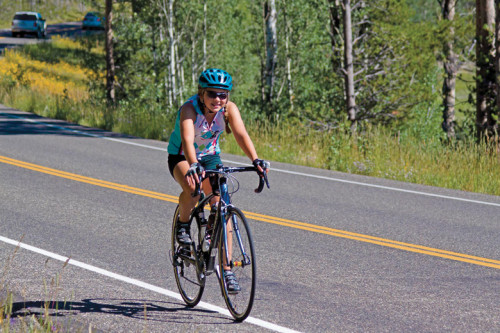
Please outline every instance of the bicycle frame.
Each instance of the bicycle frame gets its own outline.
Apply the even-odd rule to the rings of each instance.
[[[172,261],[174,268],[176,282],[182,297],[188,306],[195,306],[201,299],[206,282],[206,277],[215,271],[217,276],[223,297],[232,316],[238,321],[243,321],[250,313],[253,303],[255,292],[256,265],[254,248],[251,233],[243,212],[231,203],[231,195],[238,190],[239,186],[231,189],[231,182],[234,186],[231,174],[235,172],[253,171],[259,174],[259,185],[255,192],[261,192],[265,184],[269,187],[266,173],[256,166],[248,167],[225,167],[219,164],[215,170],[207,170],[196,186],[193,197],[199,196],[197,203],[190,214],[189,221],[197,223],[190,228],[192,241],[189,247],[179,244],[176,237],[179,214],[179,205],[176,210],[172,227]],[[217,195],[219,199],[212,227],[211,241],[207,248],[206,242],[205,213],[205,208]],[[212,184],[213,193],[206,195],[200,190],[200,183],[209,176],[217,178],[217,184]]]
[[[200,260],[205,260],[205,269],[203,273],[206,275],[212,274],[214,268],[213,265],[216,257],[215,251],[218,247],[218,243],[220,239],[224,242],[223,246],[225,251],[224,255],[225,261],[227,266],[236,265],[236,266],[249,264],[249,260],[242,242],[240,233],[236,219],[233,220],[233,234],[237,239],[239,247],[245,258],[245,262],[231,263],[228,245],[228,228],[226,218],[228,210],[232,207],[231,200],[229,193],[227,181],[227,174],[232,172],[253,171],[252,167],[242,167],[232,168],[227,172],[222,167],[217,170],[206,172],[218,176],[218,181],[220,196],[212,233],[210,246],[207,252],[208,256],[202,259],[197,254],[197,245],[201,245],[201,241],[204,235],[199,235],[200,238],[198,244],[194,244],[191,253],[195,253],[194,257],[196,262],[193,262],[199,270],[202,270],[203,264]],[[204,210],[204,208],[215,195],[212,193],[206,196],[197,188],[194,193],[199,192],[200,200],[191,213],[190,219],[195,219],[199,222],[194,216],[199,214],[200,210]],[[262,179],[256,192],[262,190],[264,180]],[[220,278],[220,272],[216,271],[219,278]],[[221,232],[223,237],[221,237]]]
[[[232,207],[231,201],[228,190],[227,179],[225,176],[220,175],[219,180],[219,184],[220,198],[215,222],[214,231],[215,238],[210,246],[210,250],[217,247],[219,239],[224,241],[223,247],[225,251],[224,256],[226,265],[231,267],[235,264],[230,259],[231,256],[229,252],[228,241],[228,223],[232,222],[233,233],[233,237],[236,237],[241,251],[247,259],[246,251],[242,242],[237,220],[234,217],[233,221],[227,221],[226,217],[229,209]],[[220,232],[222,232],[222,238],[218,238],[220,237]]]

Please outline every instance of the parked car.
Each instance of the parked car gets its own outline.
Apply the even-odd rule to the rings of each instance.
[[[18,36],[18,35],[22,37],[27,34],[35,35],[38,38],[42,38],[46,36],[46,21],[43,19],[41,14],[37,12],[21,11],[23,12],[16,12],[12,22],[12,36],[14,37]]]
[[[85,16],[82,22],[82,29],[84,30],[89,29],[98,29],[100,30],[105,28],[104,25],[105,20],[104,16],[97,12],[88,12]]]

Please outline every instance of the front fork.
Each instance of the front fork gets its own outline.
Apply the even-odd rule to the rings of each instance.
[[[227,188],[227,184],[223,183],[221,186],[221,199],[224,203],[224,207],[219,212],[221,215],[220,220],[222,223],[222,230],[224,237],[221,238],[224,240],[224,253],[226,260],[226,265],[230,267],[231,269],[235,266],[244,266],[250,264],[250,260],[246,254],[245,248],[242,241],[238,224],[238,221],[235,214],[231,214],[231,221],[227,220],[228,214],[232,205],[230,202],[230,198],[228,194]],[[228,234],[228,223],[232,226],[233,233],[231,237],[236,237],[238,244],[239,248],[239,252],[243,258],[243,261],[237,261],[229,260],[236,249],[230,249],[233,253],[229,253]]]
[[[231,257],[229,254],[227,240],[228,242],[227,231],[227,224],[230,223],[232,224],[233,233],[232,237],[236,237],[238,244],[239,251],[237,256],[241,256],[242,261],[227,260],[226,262],[229,262],[228,266],[232,268],[236,266],[237,267],[243,267],[250,264],[250,259],[247,255],[241,236],[237,218],[235,214],[232,214],[231,217],[232,221],[228,221],[223,224],[226,237],[224,237],[225,243],[225,251],[226,259],[231,258],[236,249],[232,249]],[[227,217],[227,214],[223,215]]]

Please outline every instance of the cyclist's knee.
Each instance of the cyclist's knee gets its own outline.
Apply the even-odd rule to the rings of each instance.
[[[189,193],[193,193],[195,190],[195,184],[189,184],[185,178],[186,177],[184,177],[180,179],[179,182],[183,191],[184,192]]]

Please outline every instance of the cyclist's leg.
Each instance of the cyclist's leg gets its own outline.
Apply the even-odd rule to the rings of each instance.
[[[182,191],[179,197],[179,227],[177,237],[179,244],[189,245],[192,241],[190,237],[189,230],[189,218],[191,211],[195,206],[199,199],[199,196],[195,197],[191,195],[194,191],[194,186],[189,185],[186,180],[185,175],[189,169],[189,165],[187,161],[183,160],[176,164],[173,170],[173,174],[174,178],[182,187]]]
[[[184,160],[179,162],[174,168],[173,172],[174,178],[180,185],[182,189],[182,191],[179,197],[179,203],[180,209],[179,216],[181,221],[188,221],[191,211],[195,206],[198,201],[199,197],[192,197],[191,195],[194,191],[194,186],[189,185],[185,177],[185,175],[189,168],[188,162]]]
[[[223,269],[225,272],[224,276],[229,290],[232,291],[239,291],[240,289],[238,282],[235,276],[230,272],[231,268],[227,262],[227,260],[231,261],[232,253],[232,237],[233,232],[232,223],[226,223],[227,229],[228,254],[229,258],[226,260],[225,256],[223,256]],[[201,163],[206,170],[215,169],[218,164],[223,165],[219,155],[210,155],[202,158]],[[211,182],[210,179],[206,179],[203,184],[203,188],[206,189],[206,193],[212,193],[213,187],[211,186],[217,187],[218,186],[216,182]],[[211,206],[219,204],[220,197],[215,195],[210,202]],[[209,217],[209,224],[208,228],[212,227],[211,226]]]
[[[240,291],[240,287],[236,276],[231,272],[231,268],[228,263],[228,261],[230,262],[232,258],[233,246],[233,227],[231,221],[227,221],[226,225],[227,237],[227,244],[228,256],[227,261],[224,255],[223,260],[223,269],[225,272],[224,276],[225,278],[227,287],[230,292],[236,292]]]
[[[209,155],[202,157],[200,162],[205,169],[206,170],[215,170],[218,165],[222,165],[221,157],[217,154],[215,155]],[[204,180],[202,185],[205,193],[213,193],[214,189],[218,193],[217,177],[212,177]],[[219,195],[214,195],[209,203],[211,207],[217,206],[220,199]],[[208,221],[209,223],[208,228],[213,228],[213,220],[215,216],[211,216]],[[211,215],[214,213],[211,211]]]

